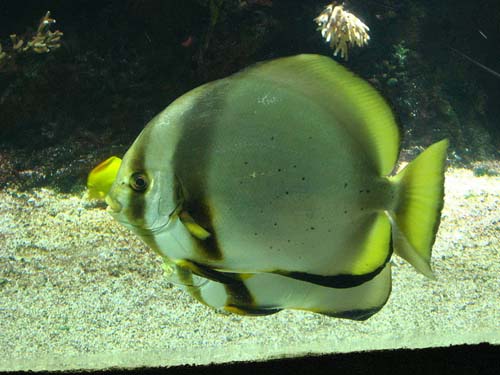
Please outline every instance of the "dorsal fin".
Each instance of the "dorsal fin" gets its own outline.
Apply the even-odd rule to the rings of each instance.
[[[392,112],[384,99],[371,85],[330,58],[320,55],[304,54],[291,57],[282,58],[258,64],[237,74],[233,78],[246,78],[250,75],[255,75],[260,79],[272,81],[277,85],[288,86],[293,90],[299,90],[312,99],[334,115],[357,142],[361,143],[368,156],[374,163],[380,175],[387,175],[391,173],[397,160],[399,148],[399,131]]]

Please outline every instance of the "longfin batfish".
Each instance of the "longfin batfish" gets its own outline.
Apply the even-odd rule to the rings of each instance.
[[[432,277],[431,251],[439,225],[444,193],[444,172],[448,140],[442,140],[426,149],[400,173],[393,175],[400,147],[399,132],[391,108],[374,88],[330,58],[317,55],[299,55],[258,64],[226,78],[203,85],[178,98],[148,124],[127,152],[106,200],[111,214],[143,239],[150,247],[182,269],[210,281],[206,284],[224,288],[226,296],[241,296],[239,301],[223,305],[234,312],[259,312],[263,309],[301,308],[317,312],[331,311],[333,316],[343,315],[336,302],[327,307],[329,297],[353,301],[348,311],[364,311],[385,304],[390,288],[384,278],[390,276],[389,261],[393,252],[405,259],[424,275]],[[313,289],[315,293],[294,294],[293,303],[288,303],[284,295],[290,286]],[[264,291],[258,290],[273,282],[283,287]],[[366,303],[369,294],[378,295],[377,303]],[[252,304],[245,303],[251,296],[256,302]]]

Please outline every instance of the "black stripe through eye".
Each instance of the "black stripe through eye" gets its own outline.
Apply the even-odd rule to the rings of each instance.
[[[146,176],[144,174],[140,173],[134,173],[131,177],[130,181],[130,185],[135,191],[139,191],[140,192],[145,190],[148,186],[148,180]]]

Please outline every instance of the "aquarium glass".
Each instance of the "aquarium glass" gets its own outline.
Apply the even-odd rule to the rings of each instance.
[[[5,0],[0,5],[0,371],[129,368],[254,361],[314,354],[488,343],[500,343],[500,1],[353,0],[348,2],[281,0],[127,0],[112,2]]]

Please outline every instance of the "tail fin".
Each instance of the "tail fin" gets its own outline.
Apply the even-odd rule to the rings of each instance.
[[[432,145],[421,154],[402,171],[389,179],[397,185],[398,195],[398,201],[393,211],[389,212],[393,226],[393,239],[394,249],[396,253],[411,264],[420,272],[426,276],[434,278],[430,265],[431,251],[439,225],[444,195],[444,172],[446,156],[446,151],[449,143],[446,139]]]

